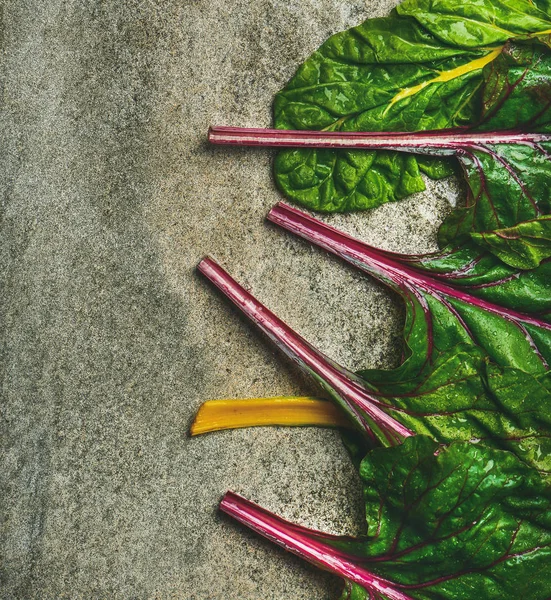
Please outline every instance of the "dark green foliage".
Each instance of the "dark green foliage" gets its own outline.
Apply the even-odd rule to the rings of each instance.
[[[547,314],[551,308],[551,262],[545,262],[533,271],[519,271],[505,265],[498,259],[470,246],[426,256],[411,256],[382,251],[352,238],[307,214],[281,203],[270,212],[270,220],[334,253],[388,285],[403,297],[406,307],[404,362],[394,370],[367,370],[358,372],[360,379],[355,381],[364,391],[359,399],[342,386],[324,385],[326,389],[368,436],[372,431],[383,445],[392,445],[403,439],[403,431],[429,435],[444,445],[458,439],[509,450],[547,476],[551,474],[551,397],[548,374],[551,357],[551,325]],[[393,420],[385,421],[373,407],[383,410]],[[352,446],[352,454],[355,458],[359,452]],[[359,411],[364,420],[354,417]]]
[[[277,95],[274,104],[275,127],[283,129],[302,129],[340,131],[414,131],[424,129],[438,129],[469,124],[475,118],[476,98],[480,95],[481,71],[471,72],[450,82],[427,87],[422,93],[392,105],[392,99],[404,89],[434,78],[436,72],[450,70],[483,56],[486,51],[455,48],[442,44],[432,35],[412,21],[395,16],[369,20],[357,27],[332,37],[304,63],[284,90]],[[415,157],[390,152],[311,150],[285,150],[278,155],[275,165],[276,182],[288,197],[308,207],[327,212],[366,209],[407,196],[425,188]],[[434,159],[426,165],[433,175],[445,175],[452,172],[439,161],[439,169],[433,165]]]
[[[456,128],[478,132],[511,130],[543,133],[551,133],[551,53],[548,47],[551,29],[551,18],[547,4],[512,0],[462,4],[446,0],[439,2],[403,2],[390,17],[368,20],[359,26],[333,36],[300,67],[296,75],[274,100],[274,120],[276,128],[335,131],[408,132]],[[440,229],[439,240],[443,246],[468,235],[512,266],[532,268],[551,254],[547,224],[538,225],[533,222],[551,211],[551,142],[543,140],[536,143],[470,145],[457,155],[470,187],[466,208],[456,210]],[[453,172],[449,150],[412,147],[411,151],[434,155],[424,156],[380,150],[289,149],[279,153],[275,162],[276,182],[287,197],[316,211],[335,212],[368,209],[424,189],[421,170],[433,177],[445,177]]]
[[[541,261],[551,256],[551,217],[545,216],[538,219],[522,222],[517,225],[492,231],[477,233],[471,233],[470,237],[478,246],[485,247],[493,254],[508,264],[521,269],[532,269],[538,266]]]
[[[355,264],[398,292],[406,302],[404,362],[393,371],[367,370],[355,375],[330,361],[253,298],[215,264],[208,277],[345,409],[369,441],[369,452],[359,432],[343,434],[364,486],[367,533],[358,539],[328,535],[291,524],[229,492],[220,508],[299,556],[342,576],[346,585],[341,600],[446,600],[501,599],[546,600],[551,598],[551,486],[551,260],[551,99],[551,0],[406,0],[387,18],[373,19],[329,39],[305,62],[274,102],[276,128],[331,131],[408,132],[456,128],[459,132],[495,133],[497,137],[447,144],[443,138],[433,147],[411,144],[406,155],[385,144],[385,150],[350,151],[291,149],[279,153],[275,165],[276,182],[288,197],[315,210],[334,212],[368,209],[424,189],[421,171],[435,178],[448,176],[459,163],[470,187],[466,207],[456,210],[440,229],[441,253],[424,256],[402,256],[372,248],[288,207],[275,207],[270,219]],[[499,139],[499,132],[537,133],[529,137]]]
[[[538,225],[534,220],[549,213],[551,208],[551,141],[540,141],[521,144],[488,143],[480,147],[467,147],[459,157],[469,185],[469,195],[466,208],[457,210],[442,226],[439,233],[440,243],[445,245],[476,232],[472,237],[476,242],[491,251],[495,250],[500,258],[515,266],[536,266],[541,259],[550,255],[549,224]],[[538,132],[544,134],[551,133],[551,53],[542,46],[507,44],[498,58],[484,69],[485,81],[483,99],[482,122],[475,131],[493,132],[505,130]],[[507,244],[496,244],[496,239],[502,239],[508,235],[515,236],[515,248]]]
[[[551,581],[546,570],[551,560],[551,494],[537,475],[509,453],[491,450],[475,444],[455,443],[442,449],[425,436],[415,436],[396,448],[372,451],[363,461],[359,472],[364,483],[368,533],[363,539],[333,538],[330,543],[340,552],[352,556],[359,569],[364,569],[392,583],[392,588],[410,598],[418,600],[459,600],[517,598],[525,600],[544,600],[551,596]],[[376,595],[359,585],[349,583],[341,599],[387,598],[392,596]]]

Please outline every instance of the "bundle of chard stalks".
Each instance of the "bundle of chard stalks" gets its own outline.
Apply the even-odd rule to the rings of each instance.
[[[283,147],[275,159],[275,179],[285,197],[316,212],[362,211],[424,189],[423,173],[435,179],[458,173],[466,179],[468,194],[465,206],[455,210],[439,228],[440,251],[429,255],[403,255],[374,248],[283,202],[269,212],[268,220],[349,262],[396,291],[405,301],[404,360],[397,369],[351,372],[317,350],[259,302],[210,257],[203,260],[198,269],[321,387],[331,401],[301,398],[206,402],[198,413],[192,432],[266,424],[334,426],[362,441],[350,447],[364,487],[366,534],[358,538],[329,535],[292,524],[229,491],[221,501],[221,509],[257,532],[316,565],[344,578],[343,600],[478,599],[551,599],[551,469],[551,21],[551,0],[482,0],[473,3],[454,0],[407,0],[385,18],[372,19],[330,38],[306,61],[274,101],[275,129],[211,128],[211,143]]]

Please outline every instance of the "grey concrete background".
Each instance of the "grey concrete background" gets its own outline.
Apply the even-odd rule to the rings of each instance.
[[[229,488],[292,520],[335,533],[356,533],[362,528],[359,484],[336,432],[312,429],[255,429],[217,433],[190,440],[187,432],[194,413],[205,398],[314,393],[315,389],[240,318],[193,270],[203,254],[213,255],[285,320],[332,357],[353,368],[396,365],[402,315],[401,303],[370,279],[264,223],[264,215],[280,197],[271,182],[271,150],[210,149],[205,141],[208,124],[269,126],[271,98],[304,59],[330,34],[389,11],[393,2],[321,0],[2,0],[0,38],[2,95],[0,169],[1,198],[1,358],[0,597],[4,599],[95,598],[171,598],[228,600],[337,598],[340,581],[315,570],[217,514],[217,502]],[[391,249],[421,251],[434,248],[436,227],[457,194],[447,181],[409,200],[359,216],[328,219],[370,242]]]

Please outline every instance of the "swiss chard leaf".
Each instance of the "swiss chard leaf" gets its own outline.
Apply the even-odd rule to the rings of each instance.
[[[544,321],[551,310],[551,261],[547,260],[532,270],[523,270],[506,265],[494,255],[483,251],[472,244],[465,244],[458,247],[450,247],[438,252],[424,255],[406,255],[378,250],[378,252],[439,280],[444,281],[456,287],[468,289],[469,293],[477,297],[505,307],[529,314],[541,315]]]
[[[544,260],[551,257],[551,216],[545,216],[538,219],[522,222],[517,225],[492,231],[470,234],[471,239],[480,246],[486,248],[493,254],[498,257],[504,262],[520,269],[534,269]]]
[[[372,19],[355,28],[331,37],[298,71],[294,78],[276,97],[274,104],[274,120],[276,128],[339,131],[410,131],[446,128],[472,123],[482,80],[480,60],[490,53],[486,50],[468,50],[447,46],[410,20],[394,17]],[[275,160],[275,181],[288,197],[311,208],[328,212],[366,209],[407,196],[425,188],[415,157],[384,151],[338,151],[323,149],[294,149],[281,152]],[[430,160],[427,168],[432,174],[449,175],[452,171],[440,161],[440,173]],[[456,73],[462,66],[466,71],[447,81],[430,82],[443,73]],[[426,84],[417,94],[400,99],[400,94],[420,84]]]
[[[338,210],[334,200],[343,191],[347,194],[346,209],[358,208],[370,189],[380,199],[386,197],[389,188],[375,177],[374,173],[394,174],[395,190],[410,191],[415,187],[417,162],[411,153],[440,157],[457,157],[466,177],[469,190],[466,207],[458,209],[444,222],[439,231],[439,241],[442,246],[470,239],[513,267],[532,268],[551,255],[548,220],[543,218],[551,209],[551,52],[539,44],[515,44],[507,43],[484,69],[485,84],[481,96],[482,110],[479,125],[468,132],[462,131],[403,133],[313,132],[217,128],[211,129],[211,141],[218,143],[256,144],[293,147],[286,156],[300,157],[305,148],[312,149],[307,165],[293,166],[277,171],[298,182],[304,198],[314,194],[321,204],[306,202],[319,210]],[[316,160],[321,156],[333,157],[331,165],[321,166]],[[334,159],[336,148],[341,148],[346,161]],[[366,118],[362,114],[349,118],[354,121]],[[376,129],[376,124],[364,124],[365,128]],[[375,121],[382,124],[384,120],[380,114]],[[397,149],[402,155],[390,152]],[[438,164],[430,166],[437,171]],[[319,175],[321,184],[315,184]]]
[[[405,2],[391,17],[368,20],[359,26],[331,37],[299,69],[296,75],[276,97],[274,104],[274,120],[276,128],[336,131],[404,131],[431,130],[472,125],[480,120],[482,69],[499,55],[502,45],[511,38],[524,39],[533,37],[546,40],[551,28],[551,18],[547,6],[536,7],[527,0],[516,0],[463,6],[449,0],[436,3]],[[294,149],[283,152],[277,157],[275,167],[276,181],[288,197],[313,209],[333,212],[371,208],[389,200],[395,200],[423,188],[416,160],[382,152],[360,152],[333,150]],[[436,165],[421,163],[428,173],[437,176],[451,173],[441,160]]]
[[[325,534],[289,523],[233,493],[228,493],[221,502],[221,509],[249,527],[316,565],[339,575],[345,579],[346,585],[342,599],[435,600],[471,600],[475,598],[522,598],[526,600],[544,600],[551,596],[551,582],[547,572],[551,554],[551,493],[538,474],[508,452],[491,450],[475,444],[455,443],[443,448],[424,436],[417,436],[394,448],[371,451],[362,462],[360,472],[364,485],[368,534],[358,539]]]
[[[371,371],[354,374],[324,356],[272,313],[211,260],[206,258],[198,268],[290,357],[312,377],[345,412],[367,441],[393,445],[417,433],[430,435],[439,442],[446,443],[452,440],[483,441],[486,445],[509,450],[547,476],[551,473],[551,444],[548,436],[551,426],[551,396],[545,374],[537,377],[517,369],[504,368],[491,363],[481,349],[471,344],[457,344],[444,351],[433,348],[429,359],[419,362],[414,355],[395,371]]]
[[[548,213],[551,208],[551,140],[519,143],[491,143],[466,145],[458,155],[469,185],[469,195],[466,208],[456,210],[439,230],[439,242],[444,246],[474,232],[491,232],[512,227],[526,221],[530,221]],[[551,133],[551,53],[538,45],[523,45],[507,44],[498,58],[485,68],[486,84],[484,88],[482,122],[475,130],[487,132],[508,130]],[[522,226],[522,233],[533,232],[541,257],[549,257],[549,244],[546,233],[532,223]],[[517,261],[517,252],[503,245],[498,250],[500,257],[511,265]],[[494,251],[492,233],[475,236],[477,242]],[[529,250],[530,246],[522,236],[517,236],[517,246],[523,246]],[[532,262],[538,257],[532,254]]]
[[[445,272],[440,272],[438,277],[432,277],[420,269],[411,268],[409,256],[404,260],[397,254],[382,252],[348,236],[312,217],[287,205],[281,204],[270,211],[269,219],[286,229],[340,256],[396,290],[406,301],[406,314],[405,337],[409,355],[400,368],[382,375],[385,381],[401,381],[416,377],[421,370],[430,367],[435,355],[447,353],[460,344],[482,349],[497,365],[516,368],[535,375],[545,373],[551,361],[551,324],[547,315],[529,314],[510,308],[511,303],[522,302],[522,297],[507,300],[506,294],[501,294],[502,304],[491,302],[476,292],[490,287],[469,289],[469,285],[456,286],[454,277],[446,278]],[[486,274],[486,282],[492,281],[496,289],[505,278],[504,285],[513,285],[514,276],[502,278],[503,269],[498,269],[496,276]],[[516,289],[521,289],[524,282],[535,284],[538,278],[522,277],[516,272]],[[549,282],[539,290],[534,290],[535,295],[543,291],[541,302],[549,302]]]
[[[393,443],[396,422],[409,431],[427,434],[444,444],[455,439],[484,441],[487,445],[508,449],[547,475],[551,474],[551,395],[547,376],[551,345],[551,325],[544,319],[514,310],[519,306],[545,313],[551,306],[549,264],[544,264],[537,271],[516,273],[491,256],[486,260],[467,249],[431,257],[406,257],[376,250],[289,206],[279,204],[269,213],[270,220],[338,255],[393,287],[406,299],[406,360],[393,371],[369,370],[360,372],[366,396],[355,406],[383,443]],[[379,408],[392,418],[388,426],[377,423],[377,416],[365,411],[365,405]],[[488,262],[496,264],[495,274],[487,270]],[[490,302],[484,296],[503,301],[501,305]],[[534,297],[538,299],[535,307],[530,304]]]
[[[395,9],[399,15],[408,16],[415,19],[428,31],[443,42],[456,46],[470,48],[495,44],[514,38],[532,37],[534,32],[539,32],[542,37],[551,32],[551,16],[550,5],[547,0],[536,2],[529,0],[482,0],[478,2],[459,3],[453,0],[406,0]]]

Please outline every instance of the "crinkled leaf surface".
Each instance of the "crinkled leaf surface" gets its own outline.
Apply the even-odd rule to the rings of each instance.
[[[528,463],[546,474],[551,473],[551,397],[546,376],[551,358],[551,325],[544,318],[517,311],[518,307],[545,314],[551,306],[549,264],[545,263],[534,271],[515,271],[492,256],[484,255],[472,247],[430,256],[404,256],[375,249],[294,208],[281,204],[272,209],[269,219],[289,230],[333,252],[384,282],[400,293],[406,301],[405,345],[407,350],[404,362],[395,370],[367,370],[359,373],[366,391],[360,401],[352,401],[352,411],[361,411],[369,427],[384,444],[396,443],[394,421],[407,431],[427,434],[443,444],[455,439],[483,441],[488,445],[511,450]],[[394,420],[390,423],[378,422],[378,413],[368,413],[372,405],[382,410]],[[347,404],[333,388],[328,390],[347,411]]]
[[[493,254],[498,257],[504,262],[520,269],[534,269],[544,260],[551,256],[551,217],[545,216],[538,219],[523,222],[507,228],[486,232],[470,234],[471,239],[480,246],[486,248]]]
[[[299,69],[296,75],[276,97],[274,104],[275,127],[285,129],[322,129],[334,131],[409,131],[441,129],[476,124],[480,119],[482,68],[499,54],[500,47],[510,38],[528,38],[551,29],[551,20],[547,6],[536,7],[526,0],[508,0],[495,5],[487,3],[468,9],[453,0],[431,3],[405,2],[391,17],[368,20],[359,26],[331,37]],[[276,181],[288,197],[314,209],[333,212],[369,208],[423,189],[417,159],[379,152],[349,152],[325,150],[289,150],[278,154],[275,166]],[[447,163],[422,160],[422,168],[435,177],[451,173]]]
[[[534,1],[528,0],[480,0],[476,2],[458,2],[450,0],[407,0],[395,9],[398,14],[414,18],[426,29],[443,42],[456,46],[469,48],[495,44],[514,38],[522,38],[537,32],[547,33],[551,30],[550,3],[546,0]]]
[[[530,142],[513,144],[503,143],[466,146],[458,156],[468,181],[469,191],[466,208],[457,210],[442,224],[438,238],[443,246],[475,231],[482,234],[474,236],[477,243],[498,254],[502,260],[516,267],[526,263],[519,261],[519,254],[530,258],[529,267],[550,255],[547,225],[537,226],[533,220],[549,213],[551,206],[551,141]],[[543,133],[551,133],[551,53],[542,46],[534,44],[524,45],[507,44],[498,58],[485,68],[486,82],[483,101],[483,121],[476,131],[518,130]],[[497,245],[495,239],[507,235],[493,230],[509,229],[526,221],[517,231],[515,248],[505,244]]]
[[[551,475],[551,393],[546,386],[547,382],[517,369],[503,368],[487,361],[481,352],[473,352],[472,348],[458,346],[448,353],[435,356],[431,365],[414,378],[397,382],[385,381],[381,372],[360,372],[367,382],[373,382],[379,377],[378,387],[370,383],[365,384],[373,394],[378,406],[397,421],[417,434],[430,435],[434,440],[443,443],[459,440],[483,444],[487,446],[511,451],[547,478]]]
[[[364,484],[368,529],[366,541],[355,548],[359,555],[365,553],[367,565],[379,575],[400,584],[402,590],[413,598],[449,598],[458,599],[519,597],[524,598],[547,598],[551,593],[551,582],[545,574],[551,551],[551,513],[549,509],[550,494],[540,478],[511,454],[490,450],[478,445],[458,443],[441,450],[429,438],[418,436],[391,450],[375,450],[363,461],[360,471]]]
[[[404,90],[434,79],[439,72],[451,71],[480,59],[487,51],[453,48],[443,44],[412,21],[395,17],[369,20],[357,27],[332,37],[311,57],[307,60],[284,90],[277,95],[274,104],[274,119],[276,128],[341,131],[414,131],[420,129],[436,129],[464,125],[472,122],[475,114],[475,100],[481,85],[481,69],[472,70],[447,82],[433,83],[414,96],[393,102]],[[278,185],[288,197],[313,209],[329,212],[365,209],[399,199],[425,188],[416,157],[393,152],[313,150],[294,149],[278,153],[275,165],[275,174]],[[440,162],[440,173],[433,165],[431,174],[444,175],[453,172]]]
[[[481,445],[456,442],[442,447],[426,436],[414,436],[397,447],[370,451],[361,464],[360,473],[364,486],[367,534],[360,538],[329,535],[292,524],[230,492],[220,504],[223,510],[251,528],[307,560],[344,578],[346,585],[342,599],[359,598],[363,600],[459,600],[517,598],[525,600],[545,600],[551,596],[551,580],[548,576],[548,566],[551,559],[551,491],[535,471],[529,468],[511,453],[488,449]]]
[[[282,203],[270,211],[269,219],[286,229],[338,255],[398,292],[406,302],[405,340],[408,350],[407,358],[400,368],[385,374],[385,380],[400,381],[415,377],[422,369],[430,367],[434,354],[445,354],[461,344],[482,350],[497,365],[515,368],[536,375],[545,373],[551,363],[551,325],[548,313],[550,306],[550,283],[546,276],[550,269],[546,263],[533,272],[515,271],[494,258],[484,261],[472,257],[472,250],[445,253],[439,258],[410,257],[379,250],[351,237],[300,211]],[[496,269],[487,269],[493,260]],[[484,262],[485,269],[480,268],[480,262]],[[505,293],[498,290],[504,285]],[[438,273],[434,277],[430,270]]]
[[[395,588],[410,598],[468,600],[475,598],[502,598],[545,599],[551,596],[551,584],[546,567],[551,559],[551,528],[550,493],[536,474],[526,467],[511,454],[490,450],[474,444],[455,443],[444,449],[438,448],[428,437],[415,436],[396,448],[372,451],[363,461],[360,471],[364,484],[368,530],[364,540],[331,539],[331,544],[354,558],[358,565],[395,584]],[[367,594],[358,598],[387,597]]]

